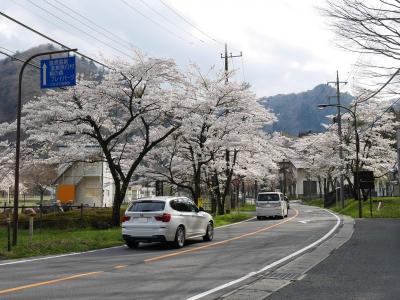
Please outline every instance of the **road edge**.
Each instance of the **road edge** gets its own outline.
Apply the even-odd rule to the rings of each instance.
[[[216,298],[208,298],[211,299],[222,299],[226,300],[247,299],[253,299],[255,295],[259,299],[265,299],[278,290],[296,281],[304,279],[309,271],[331,255],[335,251],[346,243],[353,236],[355,222],[354,219],[348,216],[338,214],[326,209],[323,209],[340,218],[340,223],[337,229],[332,233],[330,237],[326,239],[314,247],[294,258],[294,259],[258,276],[254,280],[243,285],[228,293]]]
[[[40,256],[33,256],[24,258],[16,259],[3,259],[5,260],[0,259],[0,267],[3,266],[18,264],[38,261],[42,261],[59,258],[71,256],[90,254],[96,252],[104,251],[113,249],[127,247],[122,241],[120,245],[90,250],[86,251],[76,252],[63,253],[50,255]],[[216,227],[214,229],[218,229],[236,225],[249,221],[255,218],[253,214],[253,216],[249,216],[249,218],[241,221],[228,224]],[[201,237],[200,235],[196,237]],[[196,238],[195,236],[191,238]]]
[[[354,220],[349,217],[340,215],[329,210],[320,208],[335,217],[337,221],[334,227],[326,234],[321,238],[313,243],[291,254],[264,267],[258,271],[252,272],[240,278],[191,297],[186,300],[209,299],[226,299],[230,300],[251,299],[264,299],[274,292],[295,280],[299,280],[305,277],[305,273],[329,256],[333,251],[343,245],[351,237],[354,230]],[[276,279],[277,275],[289,275],[290,280],[284,277]],[[233,289],[227,293],[225,289],[229,288]],[[297,270],[295,273],[290,270]],[[314,254],[319,252],[319,256]]]

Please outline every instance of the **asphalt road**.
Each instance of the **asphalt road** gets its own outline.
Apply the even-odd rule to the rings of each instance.
[[[322,299],[327,300],[331,299],[378,300],[386,299],[391,300],[400,299],[400,287],[399,283],[400,273],[400,260],[399,256],[400,246],[400,220],[392,219],[362,219],[356,221],[355,229],[352,238],[324,261],[311,270],[303,280],[296,281],[271,295],[267,299],[275,300],[290,299],[303,300]]]
[[[332,229],[337,221],[333,215],[321,209],[298,205],[292,205],[288,218],[283,220],[253,220],[215,230],[215,239],[211,242],[204,242],[200,239],[191,241],[183,249],[177,250],[165,244],[147,244],[135,250],[130,249],[125,246],[76,255],[4,265],[4,262],[0,262],[0,299],[175,299],[185,299],[232,281],[285,257],[319,239]]]

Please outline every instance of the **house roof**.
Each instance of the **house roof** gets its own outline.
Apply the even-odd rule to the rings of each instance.
[[[305,169],[309,168],[309,166],[307,162],[306,161],[297,159],[298,160],[291,160],[291,162],[297,170],[298,169]]]

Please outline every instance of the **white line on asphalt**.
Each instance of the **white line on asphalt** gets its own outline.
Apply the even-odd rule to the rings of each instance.
[[[214,228],[217,229],[228,227],[235,225],[236,225],[247,222],[251,220],[255,219],[255,217],[251,217],[251,218],[238,222],[225,225]]]
[[[303,253],[312,248],[320,243],[325,240],[336,231],[340,224],[340,218],[335,214],[325,209],[322,209],[333,215],[337,220],[335,226],[326,234],[323,237],[309,245],[287,256],[268,265],[257,271],[249,273],[246,275],[235,280],[216,287],[212,289],[189,298],[186,300],[196,300],[204,297],[214,293],[228,287],[236,284],[263,272],[264,272],[289,260]]]
[[[217,229],[219,229],[232,226],[235,225],[241,224],[242,223],[247,222],[256,218],[257,217],[251,217],[251,218],[238,222],[225,225],[221,226],[215,227],[215,231]],[[202,235],[198,235],[198,236],[189,237],[188,239],[194,239],[202,237]]]
[[[0,266],[4,266],[18,264],[30,262],[47,260],[52,259],[65,257],[96,252],[112,249],[125,247],[125,245],[120,245],[122,246],[117,246],[99,249],[82,252],[76,252],[64,254],[50,256],[35,258],[18,260],[4,263],[0,263]],[[217,227],[214,229],[218,229],[243,223],[253,219],[256,217],[253,217],[242,221],[230,224]],[[145,253],[143,254],[147,254],[149,253]],[[202,236],[197,236],[200,237]]]
[[[107,250],[111,249],[124,247],[124,245],[120,245],[122,246],[118,246],[105,248],[93,250],[82,252],[76,252],[58,255],[42,257],[38,258],[28,259],[14,261],[3,263],[0,264],[0,266],[3,266],[17,264],[29,262],[39,261],[52,259],[57,258],[72,256],[78,255],[81,254],[91,253],[101,251]]]
[[[312,221],[310,220],[306,219],[308,220],[297,221],[300,223],[306,224],[307,223]]]

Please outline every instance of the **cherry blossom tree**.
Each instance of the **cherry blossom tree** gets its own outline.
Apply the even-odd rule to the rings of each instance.
[[[77,86],[63,91],[49,91],[46,95],[32,100],[23,108],[23,130],[26,137],[23,146],[26,153],[31,159],[50,164],[83,161],[90,162],[103,161],[107,163],[115,184],[115,191],[111,224],[120,225],[120,207],[125,196],[129,183],[139,164],[150,151],[178,129],[185,114],[182,109],[185,88],[181,76],[172,60],[149,58],[137,53],[133,63],[120,60],[108,63],[113,67],[101,81],[80,80]]]
[[[226,74],[222,72],[217,74],[213,79],[210,75],[203,75],[197,66],[191,66],[186,75],[188,90],[186,104],[193,108],[191,114],[186,116],[179,130],[172,134],[158,151],[153,151],[152,160],[148,160],[148,168],[144,169],[147,174],[151,174],[162,180],[166,180],[177,187],[185,189],[191,194],[196,203],[201,195],[202,186],[208,184],[213,200],[213,211],[217,203],[219,213],[224,213],[224,205],[235,168],[239,165],[239,157],[257,148],[258,142],[256,138],[261,136],[261,130],[264,125],[274,120],[274,116],[257,103],[255,96],[249,89],[249,85],[233,82],[226,83]]]
[[[329,182],[343,174],[347,183],[353,191],[354,197],[357,197],[352,178],[356,168],[356,149],[355,122],[357,122],[357,130],[360,140],[359,163],[359,169],[374,171],[375,178],[385,176],[392,169],[396,162],[395,139],[395,130],[399,125],[397,121],[391,105],[394,101],[393,100],[374,98],[367,101],[360,101],[361,97],[357,97],[351,104],[349,108],[354,114],[356,119],[349,113],[344,113],[342,117],[343,141],[342,145],[343,149],[344,157],[341,161],[338,154],[340,145],[337,133],[337,124],[333,124],[327,127],[328,130],[324,133],[304,137],[299,139],[296,144],[296,148],[299,154],[308,161],[310,170],[316,177],[327,178]]]

